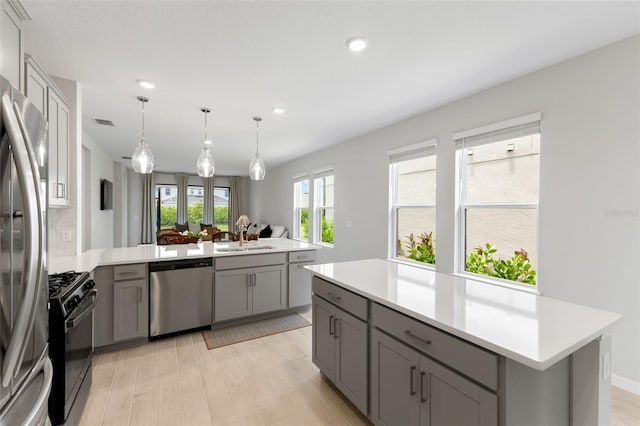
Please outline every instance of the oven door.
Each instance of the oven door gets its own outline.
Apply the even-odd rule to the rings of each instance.
[[[82,382],[90,367],[92,351],[92,340],[93,318],[92,312],[97,302],[97,290],[93,289],[82,300],[65,321],[65,419],[67,418]]]

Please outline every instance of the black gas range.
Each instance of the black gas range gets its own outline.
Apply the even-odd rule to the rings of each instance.
[[[91,374],[91,367],[93,332],[93,319],[92,312],[96,304],[98,293],[94,283],[87,272],[68,271],[64,273],[49,275],[49,353],[53,367],[53,381],[49,401],[49,415],[53,425],[78,425],[88,395],[92,379]]]

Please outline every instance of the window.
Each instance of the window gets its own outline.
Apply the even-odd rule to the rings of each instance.
[[[413,260],[430,264],[435,264],[436,259],[435,246],[436,232],[436,166],[435,141],[429,141],[389,152],[390,170],[391,226],[391,244],[390,251],[391,257]]]
[[[294,239],[309,240],[309,189],[310,183],[308,178],[303,178],[294,182]]]
[[[202,194],[203,188],[202,186],[188,186],[187,197],[187,214],[188,222],[199,223],[203,223],[203,198],[204,198]]]
[[[334,180],[333,169],[318,177],[314,177],[314,188],[315,198],[314,209],[315,213],[314,218],[314,242],[333,245],[334,239]]]
[[[157,230],[168,228],[174,228],[177,217],[177,185],[156,185],[156,218]]]
[[[216,227],[223,231],[229,231],[229,211],[230,189],[229,187],[214,187],[214,223]]]
[[[486,275],[501,279],[535,285],[536,281],[537,242],[537,219],[539,184],[540,139],[539,113],[494,125],[492,129],[473,134],[473,130],[456,139],[460,178],[459,245],[461,250],[459,270]]]

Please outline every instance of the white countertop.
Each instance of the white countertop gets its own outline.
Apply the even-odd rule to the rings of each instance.
[[[391,261],[373,259],[367,260],[305,266],[316,275],[374,301],[511,359],[538,370],[543,370],[600,336],[609,333],[622,318],[619,314],[612,313],[448,274],[440,273]]]
[[[79,255],[69,256],[49,257],[48,274],[65,272],[69,270],[82,271],[91,271],[98,266],[151,262],[192,258],[220,257],[285,252],[307,250],[316,250],[322,248],[319,246],[295,240],[274,238],[265,238],[257,241],[244,242],[243,247],[249,250],[243,251],[224,251],[228,249],[239,249],[239,242],[205,242],[189,244],[163,245],[158,246],[154,244],[133,247],[106,249],[95,249],[89,250]],[[266,246],[273,247],[263,249],[259,248]]]

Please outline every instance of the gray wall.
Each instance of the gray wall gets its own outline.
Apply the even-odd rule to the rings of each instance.
[[[438,139],[437,156],[437,269],[442,272],[454,272],[456,235],[455,152],[452,136],[456,132],[539,111],[543,113],[541,128],[541,173],[538,228],[539,289],[544,295],[623,314],[625,319],[613,334],[613,380],[640,389],[640,276],[638,264],[640,257],[640,133],[639,129],[640,115],[640,36],[636,36],[410,118],[396,124],[339,144],[268,171],[264,182],[251,182],[251,217],[266,223],[284,223],[290,230],[293,223],[293,177],[329,165],[335,166],[335,248],[323,251],[323,261],[334,261],[388,257],[389,192],[387,154],[392,149],[434,138]]]
[[[86,132],[83,132],[83,146],[89,149],[91,165],[90,167],[91,175],[89,179],[85,179],[89,186],[87,190],[90,194],[91,198],[90,203],[91,208],[90,212],[91,222],[90,230],[91,234],[91,248],[114,248],[114,214],[120,215],[122,211],[117,209],[114,203],[114,209],[108,210],[100,210],[100,187],[101,179],[106,179],[114,183],[114,162],[95,142]],[[114,186],[114,192],[116,192],[115,184]]]

